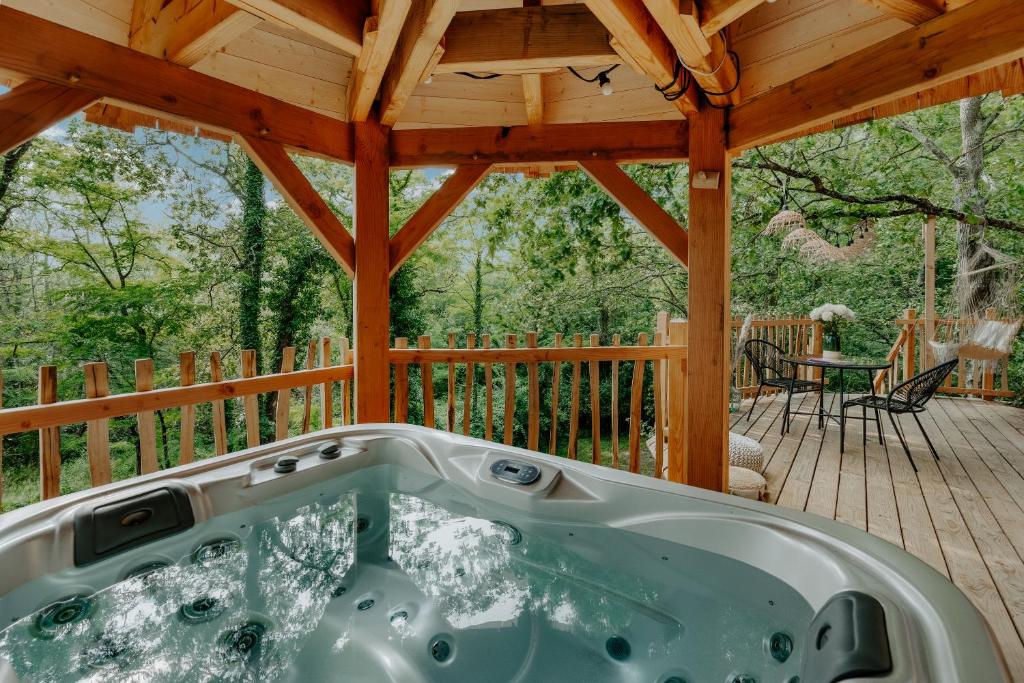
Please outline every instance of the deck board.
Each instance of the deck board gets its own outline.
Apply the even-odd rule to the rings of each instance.
[[[733,417],[733,430],[760,441],[765,449],[764,474],[768,483],[768,502],[829,517],[862,529],[912,553],[952,580],[982,612],[1001,646],[1015,680],[1024,683],[1024,441],[1024,411],[1003,404],[957,398],[936,398],[921,419],[940,457],[934,461],[912,417],[900,422],[919,472],[914,472],[889,422],[883,417],[884,444],[879,443],[874,423],[865,424],[849,421],[844,454],[840,454],[838,429],[833,423],[822,432],[813,416],[797,416],[786,436],[779,433],[785,396],[762,398],[748,422],[743,413]],[[799,397],[800,410],[816,410],[816,396]],[[835,399],[826,394],[826,405]]]

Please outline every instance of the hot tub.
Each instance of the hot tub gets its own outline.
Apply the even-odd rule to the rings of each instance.
[[[33,505],[0,517],[0,681],[107,681],[624,681],[650,683],[818,683],[832,681],[1009,681],[985,622],[958,589],[920,561],[879,539],[821,518],[612,470],[418,427],[399,425],[368,425],[323,431]]]

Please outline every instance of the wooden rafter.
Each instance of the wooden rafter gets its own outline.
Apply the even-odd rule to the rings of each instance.
[[[425,0],[414,3],[395,49],[394,56],[384,76],[380,94],[380,116],[382,125],[393,126],[415,88],[429,74],[429,70],[441,57],[444,49],[441,44],[444,33],[460,4],[460,0]]]
[[[350,277],[355,273],[355,248],[352,236],[280,144],[249,136],[240,136],[236,141],[273,184],[288,204]]]
[[[223,0],[172,0],[166,4],[149,0],[135,0],[129,38],[129,46],[152,56],[159,57],[184,66],[191,66],[220,49],[229,42],[262,22],[259,17],[237,8]]]
[[[471,72],[492,73],[518,73],[531,70],[572,67],[606,66],[622,61],[610,45],[608,29],[583,5],[562,5],[558,6],[534,6],[509,9],[460,12],[453,19],[445,34],[445,51],[436,68],[437,73]]]
[[[730,24],[765,2],[767,0],[704,0],[701,4],[701,27],[706,37],[716,34]]]
[[[296,29],[354,56],[361,54],[365,19],[371,14],[367,0],[229,0],[232,4],[279,25]]]
[[[586,4],[610,32],[617,52],[626,53],[630,65],[639,69],[661,87],[673,87],[677,80],[677,55],[674,47],[640,0],[586,0]],[[692,87],[685,95],[674,100],[673,104],[683,113],[689,115],[697,111],[697,97]]]
[[[873,6],[885,13],[915,25],[920,24],[935,18],[945,11],[945,0],[860,0],[865,3]]]
[[[643,227],[685,267],[688,262],[688,240],[687,231],[670,215],[642,188],[635,183],[614,161],[594,160],[582,160],[580,165],[594,181],[603,189],[639,224]]]
[[[354,65],[352,79],[348,87],[349,101],[349,120],[358,121],[366,120],[374,101],[402,30],[411,5],[411,0],[377,0],[376,14],[367,18],[363,35],[363,50]]]
[[[94,94],[46,82],[31,80],[0,96],[0,154],[3,154],[34,137],[51,126],[80,111],[99,98]]]
[[[693,77],[706,93],[729,93],[722,95],[708,94],[709,100],[718,107],[739,103],[738,73],[723,38],[717,32],[708,37],[703,32],[700,21],[700,9],[697,0],[644,0],[647,9],[660,26],[684,63],[688,66]]]
[[[220,133],[235,133],[269,140],[322,157],[349,162],[354,158],[351,131],[348,124],[320,114],[59,25],[0,5],[0,66],[30,77],[90,93],[93,99],[103,96],[127,102],[144,111],[159,112],[198,124]]]
[[[523,74],[522,79],[524,98],[528,125],[538,125],[543,123],[543,93],[542,80],[543,76],[540,74]]]
[[[687,158],[688,133],[686,120],[571,124],[545,124],[537,126],[495,127],[473,127],[442,129],[419,129],[397,130],[391,133],[391,167],[454,166],[473,163],[524,164],[548,162],[572,162],[584,159],[602,159],[622,161],[679,161]]]
[[[390,240],[389,250],[390,256],[390,276],[394,274],[400,267],[489,172],[490,166],[486,164],[461,165],[406,222],[403,226]]]
[[[218,133],[195,126],[145,113],[134,111],[128,107],[105,102],[102,100],[84,109],[85,118],[87,122],[132,133],[138,128],[145,128],[165,130],[185,135],[191,135],[222,142],[232,142],[232,137],[226,134]]]
[[[774,89],[733,109],[730,116],[730,149],[744,149],[919,91],[923,85],[935,87],[981,70],[1024,57],[1024,4],[1016,0],[975,0],[969,4],[905,31]]]

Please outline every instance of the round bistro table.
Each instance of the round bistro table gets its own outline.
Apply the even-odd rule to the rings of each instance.
[[[818,412],[801,411],[791,411],[789,415],[802,414],[819,416],[819,428],[825,428],[827,419],[836,421],[840,428],[841,444],[845,444],[845,430],[846,412],[843,407],[845,399],[845,372],[867,372],[872,396],[876,396],[873,373],[891,368],[891,364],[887,362],[853,359],[830,359],[822,357],[802,356],[789,356],[782,359],[795,367],[791,378],[795,382],[797,375],[797,368],[801,366],[822,369],[822,381],[827,370],[837,371],[838,375],[839,415],[824,411],[823,401],[819,401]],[[875,421],[878,426],[879,441],[883,442],[880,416],[876,407]],[[864,439],[866,443],[866,422],[868,418],[865,411],[864,416],[852,418],[865,421],[865,434]],[[786,427],[787,432],[789,428],[788,421]]]

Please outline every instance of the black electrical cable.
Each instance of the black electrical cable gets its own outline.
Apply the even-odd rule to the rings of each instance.
[[[689,70],[684,69],[682,61],[677,59],[674,69],[672,82],[664,86],[654,85],[655,89],[668,101],[674,101],[684,96],[692,82],[698,90],[708,97],[722,97],[730,95],[739,87],[742,73],[739,55],[734,51],[729,49],[727,56],[733,60],[736,70],[736,82],[728,89],[721,92],[711,91],[704,88],[693,77]],[[710,102],[706,103],[713,108],[726,109],[730,105],[717,105]],[[677,90],[669,91],[679,80],[682,75],[682,81]]]
[[[575,76],[582,81],[590,83],[598,82],[602,76],[606,76],[621,65],[616,64],[600,72],[592,78],[587,78],[583,76],[571,66],[567,66],[567,69]]]
[[[456,72],[457,74],[474,79],[481,80],[488,80],[492,79],[497,78],[504,74],[495,73],[483,75],[471,73],[472,72]]]

